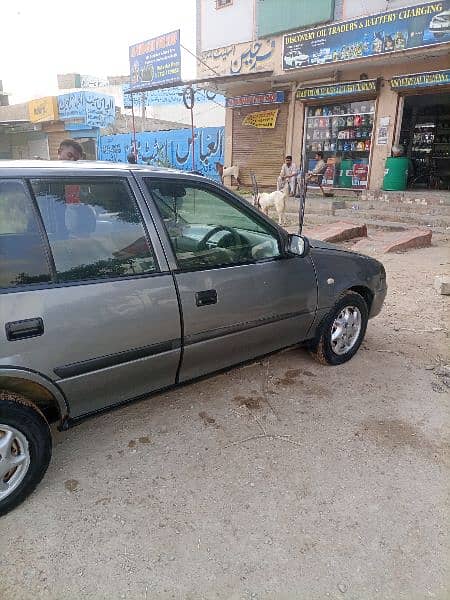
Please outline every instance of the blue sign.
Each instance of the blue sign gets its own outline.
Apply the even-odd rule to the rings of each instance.
[[[60,119],[64,120],[76,118],[85,118],[85,93],[81,91],[79,92],[75,92],[59,95],[57,99],[58,101],[58,108]]]
[[[180,38],[180,29],[176,31],[130,46],[129,51],[131,88],[139,88],[155,86],[162,83],[169,83],[181,81],[181,61]]]
[[[115,119],[115,102],[113,97],[92,92],[85,92],[86,125],[88,125],[102,128],[107,126],[113,123]]]
[[[394,76],[391,78],[390,83],[392,89],[397,90],[420,87],[432,87],[440,85],[450,85],[450,70],[444,70],[440,71],[428,72]]]
[[[288,70],[323,64],[329,64],[382,54],[438,44],[450,41],[450,0],[412,6],[342,22],[338,22],[311,29],[285,34],[284,39],[282,64],[284,70]]]
[[[94,127],[105,127],[113,123],[115,119],[115,102],[112,96],[86,91],[79,91],[60,95],[58,97],[58,105],[59,115],[61,120],[76,119],[82,119],[84,124]]]
[[[145,106],[164,105],[179,105],[183,104],[183,92],[186,86],[177,86],[170,88],[166,88],[133,94],[133,102],[135,107],[140,107],[142,104],[142,99],[144,96]],[[211,90],[201,89],[199,88],[195,90],[195,104],[206,103],[213,101],[225,106],[225,97]],[[123,95],[124,104],[124,108],[130,109],[132,107],[131,100],[131,94],[125,92]],[[125,84],[123,87],[124,92],[130,89],[130,86]]]
[[[136,133],[136,139],[139,164],[147,164],[156,166],[169,167],[189,171],[193,170],[192,151],[192,134],[190,129]],[[224,127],[208,127],[194,129],[195,169],[212,178],[218,179],[215,162],[224,163]],[[98,145],[98,159],[116,162],[127,162],[127,156],[132,150],[132,134],[127,133],[108,136],[101,136]]]

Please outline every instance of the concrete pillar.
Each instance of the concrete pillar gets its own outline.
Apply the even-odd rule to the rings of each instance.
[[[305,104],[299,101],[295,101],[294,109],[293,128],[293,135],[291,153],[293,157],[293,161],[300,167],[302,161],[303,141],[303,131],[305,116]]]
[[[296,84],[292,84],[291,88],[289,100],[288,116],[287,123],[286,135],[285,152],[286,155],[292,154],[292,150],[294,131],[295,100],[295,96]]]
[[[232,143],[233,137],[233,109],[229,108],[226,108],[225,113],[225,122],[224,145],[224,166],[228,167],[233,165],[233,147]],[[231,177],[226,177],[225,184],[229,186],[231,185]]]
[[[390,89],[389,81],[382,81],[379,92],[374,126],[370,176],[369,183],[369,189],[373,191],[380,189],[382,185],[386,158],[390,155],[395,136],[397,110],[399,99],[398,93]],[[377,135],[382,117],[389,117],[388,135],[387,144],[377,145]]]

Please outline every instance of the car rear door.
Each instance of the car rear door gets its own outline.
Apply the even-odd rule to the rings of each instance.
[[[8,245],[10,253],[4,252],[11,267],[1,283],[2,320],[0,364],[31,369],[55,380],[67,396],[71,417],[78,417],[173,384],[179,367],[181,340],[180,313],[174,282],[138,186],[128,171],[77,170],[78,175],[53,169],[36,176],[32,174],[15,182],[23,201],[29,209],[30,224],[22,228],[20,245],[11,234],[2,246]],[[36,246],[47,256],[47,276],[36,272],[36,265],[29,273],[27,263],[36,260]],[[33,333],[21,330],[23,320],[36,327]],[[32,240],[26,243],[35,256],[24,256],[24,238]],[[20,248],[21,256],[16,260]]]
[[[217,186],[194,179],[171,181],[144,177],[142,183],[150,193],[153,212],[157,211],[161,217],[157,225],[175,275],[181,301],[184,333],[184,349],[179,381],[187,380],[246,360],[298,342],[306,337],[314,317],[317,303],[317,287],[314,269],[310,258],[288,257],[283,254],[279,230],[245,203]]]

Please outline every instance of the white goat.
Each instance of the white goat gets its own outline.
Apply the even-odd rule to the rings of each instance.
[[[229,167],[225,167],[219,162],[215,163],[216,170],[219,175],[221,179],[223,185],[225,177],[230,177],[232,183],[232,178],[234,177],[238,185],[237,188],[239,190],[241,183],[239,176],[239,165],[234,165]]]
[[[286,182],[283,190],[279,190],[269,193],[265,192],[252,195],[253,204],[267,215],[268,215],[270,207],[274,207],[277,213],[279,224],[283,225],[286,207],[286,202],[289,196],[289,184]]]

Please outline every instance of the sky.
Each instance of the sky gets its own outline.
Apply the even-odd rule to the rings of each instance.
[[[75,0],[67,4],[56,0],[0,0],[0,78],[3,82],[4,91],[11,94],[10,103],[23,102],[33,98],[57,94],[57,74],[70,73],[103,77],[110,75],[125,75],[129,73],[128,51],[129,45],[181,28],[181,43],[195,53],[195,0],[147,0],[143,2],[119,2],[100,0]],[[195,77],[195,60],[182,50],[182,79]]]

